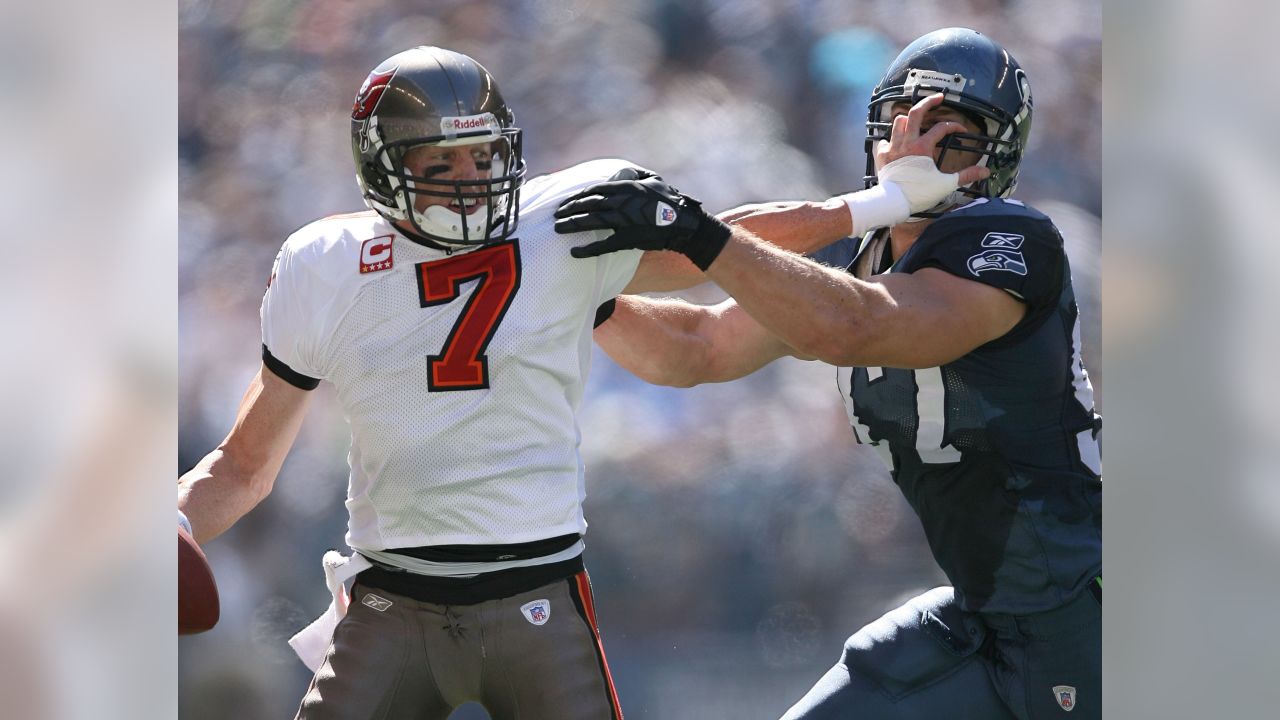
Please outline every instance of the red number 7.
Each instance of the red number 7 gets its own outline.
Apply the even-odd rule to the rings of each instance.
[[[461,283],[479,279],[477,286],[461,312],[440,353],[428,356],[428,387],[430,391],[447,391],[484,389],[489,387],[488,361],[484,353],[519,288],[521,260],[514,240],[487,246],[474,251],[430,262],[419,263],[415,266],[421,307],[425,308],[450,302],[459,297]]]

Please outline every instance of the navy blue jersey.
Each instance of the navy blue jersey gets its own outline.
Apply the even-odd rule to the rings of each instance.
[[[889,368],[839,368],[838,380],[858,441],[876,445],[891,467],[893,477],[921,519],[933,554],[953,584],[964,609],[1025,614],[1057,607],[1078,593],[1101,569],[1100,417],[1094,412],[1092,390],[1081,359],[1078,314],[1062,238],[1048,217],[1015,201],[980,200],[936,219],[903,256],[884,271],[909,273],[928,267],[1005,290],[1026,304],[1026,315],[1009,333],[942,367],[917,370]],[[839,246],[815,257],[830,265],[849,259],[847,245],[842,259]],[[873,244],[868,240],[857,250],[860,258]]]

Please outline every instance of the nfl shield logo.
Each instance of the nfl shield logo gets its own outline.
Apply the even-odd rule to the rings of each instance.
[[[1075,706],[1075,697],[1076,689],[1072,686],[1061,685],[1052,687],[1055,699],[1061,708],[1065,711],[1069,712],[1073,710]]]
[[[656,225],[661,226],[666,226],[671,224],[676,220],[677,214],[675,210],[671,206],[664,202],[659,201],[657,205],[657,212]]]
[[[549,620],[550,608],[549,601],[545,599],[540,599],[529,602],[521,606],[521,610],[525,617],[531,624],[539,626],[544,624]]]

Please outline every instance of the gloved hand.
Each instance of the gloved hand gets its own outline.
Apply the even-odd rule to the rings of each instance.
[[[555,230],[561,234],[588,230],[611,229],[615,232],[603,240],[572,248],[571,253],[575,258],[585,258],[626,249],[669,250],[684,254],[702,270],[706,270],[726,244],[731,233],[729,227],[705,211],[697,200],[681,193],[655,175],[633,180],[612,180],[589,187],[562,202],[555,213]]]

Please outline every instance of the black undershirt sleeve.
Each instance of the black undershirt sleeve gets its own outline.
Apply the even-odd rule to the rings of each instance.
[[[597,328],[610,318],[616,307],[616,298],[604,302],[597,308],[593,328]]]
[[[264,343],[262,349],[262,356],[263,364],[276,375],[290,384],[301,389],[309,391],[318,387],[320,380],[298,373],[273,355]]]

